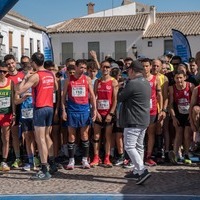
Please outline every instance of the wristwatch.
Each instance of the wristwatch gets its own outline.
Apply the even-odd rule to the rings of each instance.
[[[163,112],[168,113],[168,110],[166,109],[162,109]]]
[[[116,115],[113,113],[109,113],[109,115],[113,117],[114,116]]]

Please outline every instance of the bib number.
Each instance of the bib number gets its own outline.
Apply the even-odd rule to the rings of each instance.
[[[189,114],[189,110],[190,106],[189,104],[185,105],[178,105],[178,110],[180,114]]]
[[[0,98],[0,107],[2,108],[6,108],[10,107],[11,103],[10,102],[10,97],[3,97],[5,98]]]
[[[78,86],[80,87],[72,87],[72,97],[85,97],[86,95],[86,91],[85,87],[84,87]]]
[[[56,103],[56,93],[54,91],[53,96],[53,103]]]
[[[21,109],[22,117],[24,119],[33,118],[33,108],[24,108],[26,109]]]
[[[150,99],[150,109],[152,109],[152,99]]]
[[[97,103],[97,108],[100,110],[106,110],[110,109],[110,105],[108,100],[98,100]]]

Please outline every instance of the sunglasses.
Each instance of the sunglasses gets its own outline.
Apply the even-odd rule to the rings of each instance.
[[[111,67],[109,66],[102,66],[102,68],[110,69],[109,68]]]
[[[0,70],[0,73],[2,73],[6,74],[7,72],[8,71]]]

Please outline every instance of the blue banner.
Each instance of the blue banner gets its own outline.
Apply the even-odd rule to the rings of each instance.
[[[9,11],[19,0],[0,0],[0,21]]]
[[[191,51],[189,43],[185,35],[181,32],[177,30],[173,29],[172,30],[173,40],[173,44],[174,54],[181,57],[183,62],[188,62],[188,60],[191,56]]]
[[[42,32],[43,47],[44,55],[45,59],[46,60],[44,61],[49,60],[53,61],[53,51],[51,42],[49,36],[44,32]]]

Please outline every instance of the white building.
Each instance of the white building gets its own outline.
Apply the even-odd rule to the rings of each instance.
[[[94,3],[88,3],[88,15],[82,17],[69,20],[47,27],[51,36],[54,53],[54,57],[55,63],[64,63],[65,59],[70,57],[75,59],[82,58],[90,58],[89,53],[90,50],[96,50],[99,60],[103,60],[106,55],[110,54],[113,58],[118,59],[122,57],[133,56],[132,49],[133,45],[135,45],[137,49],[137,55],[153,58],[160,56],[166,51],[173,51],[172,38],[172,33],[171,29],[177,29],[185,34],[189,41],[193,55],[199,50],[200,30],[200,12],[182,12],[160,13],[156,13],[156,7],[142,4],[128,0],[124,0],[121,6],[119,7],[96,13],[94,13]]]
[[[3,34],[3,43],[0,47],[0,61],[6,54],[10,53],[14,55],[19,62],[21,56],[24,55],[31,56],[34,52],[39,51],[43,52],[42,37],[42,31],[46,31],[46,28],[38,25],[28,19],[13,11],[9,11],[5,16],[0,22],[0,32],[2,36]]]

